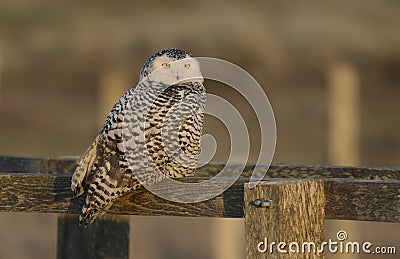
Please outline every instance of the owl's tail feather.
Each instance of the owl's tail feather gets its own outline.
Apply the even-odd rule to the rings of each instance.
[[[140,183],[136,181],[127,186],[118,189],[110,190],[110,196],[114,197],[114,199],[106,198],[103,197],[103,191],[99,188],[95,188],[96,184],[90,185],[86,199],[79,218],[79,225],[82,230],[87,228],[90,224],[94,222],[96,218],[105,214],[113,204],[115,199],[124,195],[133,189],[137,189],[140,185]]]
[[[98,136],[95,140],[89,147],[85,152],[78,162],[78,165],[72,177],[71,182],[71,188],[73,192],[73,197],[76,197],[81,195],[84,191],[84,181],[87,176],[87,174],[91,171],[96,155],[97,145],[99,137]]]
[[[112,205],[112,201],[105,206],[101,208],[94,208],[92,207],[86,208],[86,205],[83,207],[81,215],[79,217],[79,226],[82,230],[86,229],[89,225],[89,224],[93,223],[96,218],[105,214],[105,213]]]
[[[98,210],[93,210],[89,213],[85,213],[80,215],[79,218],[79,227],[83,230],[87,228],[89,224],[91,224],[97,216],[96,215],[92,215]]]

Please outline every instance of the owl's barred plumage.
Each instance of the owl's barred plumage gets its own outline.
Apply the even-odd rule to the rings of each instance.
[[[105,213],[115,199],[141,186],[141,183],[151,184],[159,182],[165,177],[178,178],[193,175],[200,150],[200,142],[205,104],[205,90],[199,66],[189,53],[179,49],[167,49],[157,53],[149,58],[141,69],[139,83],[126,92],[114,106],[107,118],[99,134],[78,162],[78,166],[72,178],[71,187],[75,196],[79,196],[87,190],[86,200],[81,213],[79,221],[80,226],[84,227],[93,222],[96,217]]]

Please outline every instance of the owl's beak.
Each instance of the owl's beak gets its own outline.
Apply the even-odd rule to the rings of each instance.
[[[179,71],[177,69],[176,80],[179,81]]]

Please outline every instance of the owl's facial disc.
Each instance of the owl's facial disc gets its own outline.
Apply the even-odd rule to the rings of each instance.
[[[158,57],[153,60],[151,67],[151,71],[148,77],[150,80],[158,82],[169,85],[188,82],[203,82],[204,80],[201,73],[200,68],[198,61],[191,57],[187,57],[183,59],[174,60],[169,57],[165,55],[164,56]]]

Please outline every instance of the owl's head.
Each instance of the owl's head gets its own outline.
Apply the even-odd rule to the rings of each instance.
[[[144,80],[144,79],[161,83],[169,85],[173,85],[178,83],[193,82],[203,82],[203,78],[200,70],[200,66],[197,60],[193,58],[191,54],[183,50],[175,48],[170,48],[158,52],[149,58],[145,63],[142,68],[140,72],[140,81]]]

